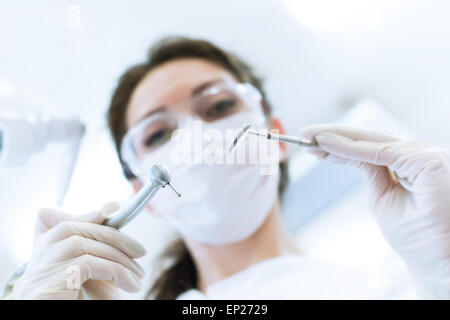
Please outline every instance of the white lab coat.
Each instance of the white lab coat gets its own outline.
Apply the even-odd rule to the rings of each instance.
[[[274,258],[258,263],[242,271],[209,286],[205,294],[195,289],[191,289],[180,295],[177,299],[262,299],[417,299],[411,283],[406,284],[407,288],[400,286],[396,283],[384,283],[383,277],[377,276],[364,271],[341,267],[330,263],[313,258],[300,255],[293,255]]]

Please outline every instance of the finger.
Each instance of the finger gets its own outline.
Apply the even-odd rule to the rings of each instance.
[[[87,280],[83,286],[86,292],[91,299],[102,300],[117,300],[121,299],[121,295],[119,289],[112,281],[104,280]]]
[[[395,182],[393,178],[391,173],[387,167],[374,165],[369,163],[341,158],[337,156],[331,154],[326,157],[327,161],[337,164],[342,165],[346,165],[351,166],[359,170],[361,170],[368,182],[372,195],[374,199],[379,198],[384,195]]]
[[[68,260],[85,254],[89,254],[118,263],[129,269],[141,278],[144,276],[144,271],[136,262],[121,251],[111,246],[101,242],[78,236],[72,236],[55,244],[48,248],[44,263],[51,263]]]
[[[127,255],[133,258],[138,258],[143,256],[146,252],[145,248],[138,242],[127,235],[114,228],[107,226],[86,222],[65,221],[48,231],[45,235],[44,242],[48,244],[59,242],[72,236],[78,236],[98,241],[109,245],[123,252]]]
[[[390,142],[397,141],[401,140],[401,138],[392,134],[377,131],[369,129],[354,127],[340,125],[328,124],[315,124],[317,125],[312,125],[302,128],[299,133],[300,137],[310,141],[314,140],[315,136],[324,133],[331,133],[349,138],[353,140],[362,140],[376,142]]]
[[[116,201],[111,201],[106,203],[101,207],[100,211],[105,215],[108,216],[112,214],[118,210],[119,208],[120,210],[120,204]]]
[[[72,215],[62,211],[61,209],[53,208],[42,208],[38,213],[35,228],[35,232],[39,234],[43,233],[51,229],[60,223],[64,221],[81,221],[94,223],[99,224],[104,221],[105,217],[101,211],[94,211],[84,215]]]
[[[325,160],[329,153],[319,148],[306,148],[306,150],[308,153],[317,157],[320,159]]]
[[[389,166],[394,170],[402,166],[406,159],[406,155],[415,148],[412,143],[400,142],[382,142],[364,141],[360,140],[356,141],[343,136],[330,133],[321,133],[315,137],[315,138],[321,149],[329,153],[344,159],[361,161],[381,166]]]
[[[74,259],[72,266],[78,266],[80,273],[80,281],[83,285],[87,280],[105,280],[110,281],[123,290],[129,292],[136,292],[140,290],[140,281],[131,271],[119,263],[86,254]]]

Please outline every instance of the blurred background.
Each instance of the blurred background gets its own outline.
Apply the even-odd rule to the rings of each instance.
[[[19,264],[27,260],[31,251],[34,217],[39,207],[61,205],[70,212],[81,213],[96,209],[109,200],[125,201],[133,192],[123,177],[106,126],[105,115],[112,91],[125,68],[144,59],[147,49],[153,42],[166,35],[183,35],[204,38],[236,53],[252,64],[265,81],[269,97],[288,133],[294,134],[305,125],[318,122],[341,122],[368,126],[399,133],[450,148],[450,62],[450,2],[435,0],[273,0],[109,1],[21,0],[0,2],[0,103],[19,114],[24,110],[79,118],[86,128],[81,144],[74,142],[71,151],[48,146],[26,163],[0,168],[1,223],[0,228],[0,284],[4,282]],[[373,275],[368,286],[374,290],[394,290],[401,297],[412,295],[404,268],[385,243],[368,211],[366,189],[360,175],[352,170],[321,163],[297,150],[291,150],[291,185],[286,196],[285,219],[300,245],[308,253],[344,266],[366,270]],[[151,256],[161,248],[172,233],[158,220],[145,213],[124,229],[147,246]],[[60,165],[67,158],[77,156],[77,162],[65,166],[74,169],[69,185],[62,187]],[[394,289],[385,287],[388,282],[398,284]]]

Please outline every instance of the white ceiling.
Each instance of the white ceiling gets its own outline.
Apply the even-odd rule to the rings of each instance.
[[[266,78],[270,95],[287,127],[292,131],[309,122],[331,120],[342,111],[338,107],[345,99],[363,95],[374,97],[406,123],[414,127],[428,139],[437,139],[448,146],[449,142],[442,136],[449,114],[450,94],[447,88],[450,78],[450,3],[446,1],[413,0],[375,1],[277,1],[273,0],[221,1],[196,0],[192,1],[46,1],[26,1],[2,2],[0,6],[1,78],[34,90],[51,102],[55,109],[76,114],[93,127],[99,127],[117,77],[127,66],[142,59],[146,50],[154,40],[168,34],[184,34],[207,38],[238,53],[255,65],[258,71]],[[297,8],[297,13],[285,9],[284,3],[297,3],[286,8]],[[293,17],[304,18],[305,27]],[[80,19],[76,18],[76,10],[80,10]]]

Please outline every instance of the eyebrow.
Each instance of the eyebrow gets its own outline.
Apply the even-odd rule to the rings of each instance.
[[[191,91],[191,96],[194,97],[198,95],[205,90],[218,83],[222,83],[224,81],[221,79],[214,79],[201,84],[193,89]],[[140,122],[144,119],[152,115],[157,113],[162,112],[166,109],[167,105],[162,105],[150,111],[149,111],[142,116],[136,123],[136,124]]]

